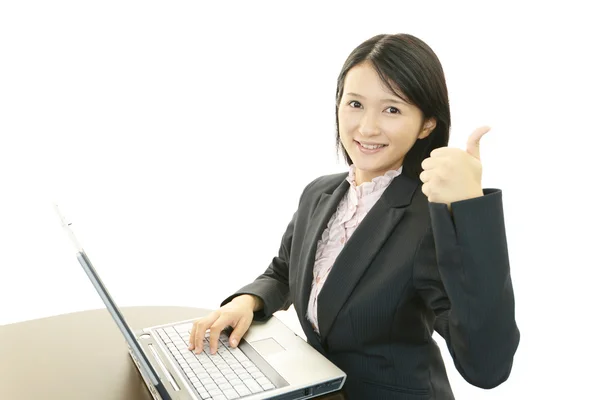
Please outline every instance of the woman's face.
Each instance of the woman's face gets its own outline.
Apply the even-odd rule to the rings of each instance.
[[[338,114],[339,131],[341,142],[356,167],[356,185],[370,181],[390,170],[401,168],[406,154],[417,140],[427,137],[435,127],[435,120],[431,119],[423,123],[423,113],[415,106],[407,103],[388,89],[370,63],[362,63],[349,70],[345,79],[342,98],[339,105]]]

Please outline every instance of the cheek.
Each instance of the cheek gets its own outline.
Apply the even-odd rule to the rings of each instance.
[[[409,121],[393,121],[388,124],[384,128],[389,141],[397,148],[403,148],[407,149],[411,147],[415,142],[417,138],[418,134],[418,126],[413,126],[413,124],[407,123]]]
[[[344,142],[346,140],[344,139],[348,136],[350,128],[349,130],[347,119],[340,115],[339,117],[338,115],[338,126],[340,137]]]
[[[393,144],[395,147],[400,148],[407,150],[411,148],[415,142],[415,137],[413,137],[412,133],[408,133],[404,134],[394,135],[390,140]]]
[[[338,115],[338,122],[340,133],[341,138],[348,137],[352,137],[352,134],[358,127],[359,122],[358,117],[349,113],[340,112]]]

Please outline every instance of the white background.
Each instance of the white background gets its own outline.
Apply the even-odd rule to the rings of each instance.
[[[8,323],[104,306],[79,266],[53,211],[52,202],[59,202],[118,305],[177,305],[216,308],[224,297],[261,274],[278,250],[280,238],[294,210],[303,187],[316,176],[346,170],[337,158],[334,143],[334,102],[336,79],[346,57],[359,43],[378,33],[412,33],[427,42],[442,60],[449,89],[453,124],[450,146],[465,148],[467,136],[482,123],[493,127],[481,143],[484,187],[502,188],[518,322],[522,337],[509,381],[489,392],[468,385],[457,373],[439,336],[457,399],[560,398],[591,398],[598,378],[599,341],[594,334],[598,264],[597,146],[598,72],[596,14],[575,2],[480,5],[410,2],[289,2],[195,2],[155,1],[51,2],[5,1],[0,8],[0,325]],[[300,329],[293,311],[277,314],[294,329]]]

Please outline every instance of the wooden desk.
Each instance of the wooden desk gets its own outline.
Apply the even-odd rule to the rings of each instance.
[[[123,337],[106,309],[100,309],[56,316],[35,320],[0,326],[0,399],[15,400],[44,399],[109,400],[113,399],[134,400],[151,400],[151,396],[130,357]],[[127,307],[120,310],[133,330],[155,325],[199,317],[207,312],[197,308],[173,307]],[[320,397],[318,399],[341,400],[345,397],[340,392]]]

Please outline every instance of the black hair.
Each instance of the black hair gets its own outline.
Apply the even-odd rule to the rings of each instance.
[[[336,101],[336,147],[341,150],[349,166],[353,162],[341,143],[339,130],[338,111],[343,92],[345,79],[349,70],[362,63],[369,62],[374,68],[383,82],[392,92],[420,109],[425,120],[433,117],[436,121],[436,127],[426,138],[418,140],[406,154],[402,174],[418,179],[422,169],[421,164],[434,149],[448,145],[451,121],[448,95],[444,72],[438,57],[425,42],[409,34],[379,34],[365,41],[353,50],[345,62],[337,80]]]

